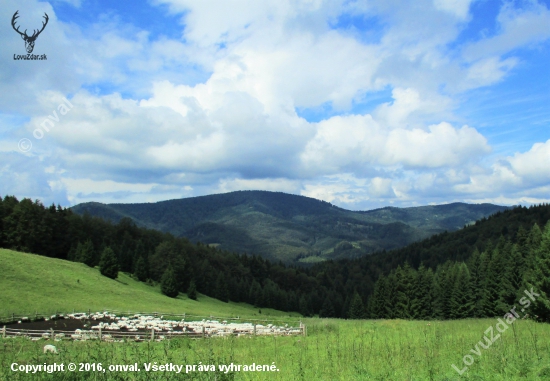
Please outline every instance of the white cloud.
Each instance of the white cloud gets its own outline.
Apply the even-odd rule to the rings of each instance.
[[[387,178],[376,177],[372,179],[370,184],[368,188],[368,193],[370,197],[390,198],[395,196],[395,193],[392,187],[392,179]]]
[[[309,142],[302,156],[302,161],[306,167],[315,168],[319,171],[326,170],[329,174],[359,166],[372,165],[416,167],[433,168],[447,166],[456,166],[473,160],[491,151],[485,138],[474,129],[466,126],[457,130],[447,123],[442,123],[430,126],[428,130],[396,128],[391,130],[385,129],[369,116],[354,116],[342,117],[338,116],[319,123],[318,132],[314,139]]]
[[[500,197],[514,198],[510,196],[513,195],[518,199],[524,197],[529,197],[541,200],[548,199],[548,193],[550,178],[550,139],[545,143],[535,143],[529,151],[522,153],[518,152],[513,156],[508,157],[492,165],[491,169],[478,173],[472,175],[469,182],[455,185],[454,188],[460,192],[481,197],[490,197],[491,194],[500,194]]]
[[[476,62],[469,67],[467,71],[466,77],[460,87],[463,89],[476,88],[493,84],[498,82],[513,68],[517,65],[518,61],[516,58],[509,58],[502,60],[497,57],[490,57],[492,58],[483,59]]]
[[[538,185],[550,182],[550,139],[544,143],[535,143],[530,150],[524,153],[517,153],[512,157],[508,157],[507,159],[515,173],[531,183],[538,184]]]
[[[515,49],[529,45],[539,43],[550,38],[550,11],[547,6],[536,1],[527,1],[522,3],[527,8],[521,9],[515,8],[512,2],[505,2],[497,18],[498,23],[500,27],[499,32],[494,36],[487,38],[483,38],[476,42],[465,47],[464,52],[464,57],[471,61],[507,53]]]
[[[548,141],[506,158],[488,158],[491,148],[482,128],[471,120],[462,120],[457,111],[465,91],[502,82],[513,69],[521,66],[522,58],[508,56],[514,49],[539,43],[550,37],[548,8],[535,2],[521,11],[506,3],[499,14],[497,34],[464,46],[457,39],[469,19],[470,0],[442,0],[349,2],[312,0],[259,2],[254,0],[224,1],[156,0],[182,16],[182,39],[152,38],[148,30],[136,25],[122,25],[117,18],[104,18],[88,29],[59,21],[49,3],[7,1],[0,6],[0,13],[9,17],[19,3],[33,10],[29,16],[38,19],[47,10],[51,22],[39,46],[51,56],[40,68],[9,60],[0,69],[0,129],[4,159],[0,190],[32,195],[44,194],[73,202],[92,199],[135,201],[244,189],[267,189],[298,193],[357,207],[386,203],[409,204],[424,199],[446,201],[477,196],[487,199],[511,187],[517,192],[525,191],[531,199],[540,199],[547,183]],[[32,132],[58,105],[63,97],[69,97],[74,107],[55,124],[42,140],[33,140],[33,150],[25,155],[14,153],[19,137],[32,137]],[[370,38],[332,27],[350,9],[355,17],[374,20]],[[295,109],[325,108],[336,115],[313,124],[298,116]],[[9,25],[1,24],[0,37],[8,51],[22,50],[23,46]],[[357,105],[380,90],[391,90],[393,101],[381,100],[361,111]]]
[[[429,126],[429,132],[420,129],[408,130],[399,129],[391,131],[388,137],[383,154],[380,160],[382,164],[391,165],[400,164],[413,167],[431,167],[456,166],[476,159],[490,151],[486,139],[473,128],[464,126],[457,130],[447,123],[443,123],[436,125]]]
[[[448,12],[463,20],[467,18],[469,12],[469,8],[472,1],[470,0],[434,0],[434,4],[437,9]]]

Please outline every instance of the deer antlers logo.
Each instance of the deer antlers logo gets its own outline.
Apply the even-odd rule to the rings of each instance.
[[[47,14],[44,15],[45,23],[44,21],[41,30],[34,30],[33,34],[30,36],[27,35],[27,29],[23,33],[19,31],[19,27],[16,27],[16,19],[19,18],[17,10],[13,15],[11,23],[14,30],[21,35],[22,38],[25,42],[25,46],[26,50],[29,54],[33,52],[35,42],[37,38],[47,25],[49,18]]]

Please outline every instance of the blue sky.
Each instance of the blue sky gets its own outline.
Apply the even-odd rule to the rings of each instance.
[[[389,205],[412,206],[460,201],[526,205],[550,201],[550,0],[501,1],[483,0],[419,0],[414,2],[393,0],[231,0],[156,0],[142,1],[58,0],[54,1],[6,0],[0,6],[0,37],[3,47],[0,79],[0,195],[12,194],[67,206],[88,201],[111,202],[146,202],[247,189],[281,191],[322,199],[348,209],[363,210]],[[20,30],[39,28],[45,11],[50,21],[37,40],[33,54],[47,54],[47,61],[14,60],[14,56],[25,54],[25,44],[8,22],[18,9]]]

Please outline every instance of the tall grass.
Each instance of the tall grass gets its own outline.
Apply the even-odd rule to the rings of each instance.
[[[473,355],[475,361],[461,377],[450,365],[463,369],[462,359],[482,337],[487,328],[496,324],[496,319],[467,320],[435,322],[388,320],[347,321],[332,319],[308,319],[308,337],[239,337],[207,339],[177,339],[162,342],[124,343],[76,342],[65,341],[55,343],[60,355],[42,354],[42,347],[46,342],[32,342],[26,339],[0,339],[0,380],[243,380],[495,380],[550,380],[550,325],[518,320],[487,349],[481,349],[481,356]],[[9,368],[11,363],[28,364],[54,363],[100,362],[105,367],[111,364],[139,364],[141,371],[134,373],[110,373],[84,372],[26,375],[12,372]],[[275,363],[279,372],[193,372],[181,375],[170,372],[146,372],[143,363],[156,362],[160,364],[236,364],[243,365]]]

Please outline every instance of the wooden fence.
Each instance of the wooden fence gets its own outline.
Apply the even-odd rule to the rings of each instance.
[[[202,332],[184,331],[157,331],[153,329],[134,332],[108,331],[107,333],[100,328],[99,330],[80,330],[79,334],[75,331],[57,330],[51,328],[47,330],[14,329],[3,326],[0,330],[0,336],[4,339],[8,337],[25,337],[34,340],[48,339],[57,340],[93,340],[114,341],[118,340],[127,341],[138,341],[155,340],[159,341],[167,339],[180,338],[184,337],[194,339],[212,337],[221,337],[235,335],[235,333],[228,332],[214,334],[207,332],[203,325]],[[278,336],[301,335],[305,336],[307,332],[306,326],[302,323],[299,328],[294,328],[289,332],[274,332],[267,334],[257,334],[256,325],[254,324],[253,332],[245,332],[237,334],[253,336],[260,335]]]
[[[249,327],[253,325],[253,330],[235,330],[235,332],[223,332],[213,333],[211,329],[206,329],[202,325],[202,332],[184,330],[180,331],[158,331],[153,328],[134,332],[117,331],[97,329],[93,330],[87,330],[81,329],[79,333],[73,331],[55,330],[51,328],[47,330],[38,330],[24,329],[24,322],[37,321],[51,318],[55,316],[61,318],[67,315],[59,312],[48,314],[42,314],[35,312],[34,314],[20,315],[13,313],[9,315],[0,316],[0,324],[4,324],[0,330],[1,337],[26,337],[32,340],[50,339],[57,340],[69,339],[88,340],[97,339],[107,341],[123,340],[128,341],[161,340],[179,337],[198,338],[203,338],[215,336],[244,335],[301,335],[305,336],[307,332],[306,325],[299,321],[299,327],[291,327],[283,331],[275,331],[265,334],[265,326],[259,323],[278,322],[288,322],[288,320],[276,319],[243,319]],[[238,317],[227,318],[222,317],[181,314],[153,312],[144,312],[105,310],[101,313],[107,313],[122,317],[135,315],[185,319],[188,323],[202,319],[215,320],[236,323],[242,320]],[[22,322],[21,328],[8,328],[5,324],[15,323]],[[91,315],[91,311],[87,310],[88,316]],[[258,333],[256,327],[261,327]]]

